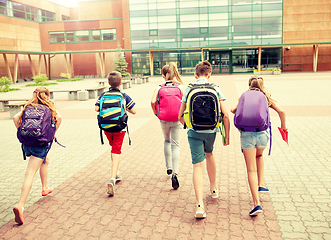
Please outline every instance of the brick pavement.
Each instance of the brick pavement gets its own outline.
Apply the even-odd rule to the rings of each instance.
[[[278,117],[273,112],[272,117],[274,138],[271,157],[265,154],[265,180],[270,192],[261,194],[261,201],[264,213],[255,218],[249,218],[248,213],[252,204],[243,157],[240,151],[239,132],[232,126],[231,137],[231,145],[223,148],[219,137],[215,145],[215,154],[217,162],[217,179],[220,192],[220,199],[212,199],[208,194],[208,179],[205,171],[204,187],[207,218],[203,220],[194,220],[195,199],[192,181],[192,167],[185,129],[181,132],[179,178],[180,186],[178,190],[171,190],[171,179],[166,175],[163,153],[162,133],[157,120],[150,109],[150,99],[154,88],[162,78],[154,78],[148,83],[125,90],[137,103],[137,114],[130,117],[129,128],[133,145],[129,147],[125,139],[121,157],[120,170],[124,180],[116,185],[116,193],[114,197],[108,197],[106,193],[106,184],[109,178],[110,164],[109,147],[101,146],[93,108],[94,100],[69,102],[64,95],[58,94],[57,106],[64,119],[57,138],[68,147],[64,149],[55,145],[50,152],[49,184],[57,189],[47,197],[41,198],[40,194],[41,184],[37,175],[29,197],[25,212],[25,223],[22,227],[14,224],[12,208],[18,201],[26,163],[21,160],[20,146],[15,138],[15,130],[12,123],[4,113],[0,113],[1,147],[0,166],[2,170],[1,178],[0,217],[1,221],[0,238],[5,239],[148,239],[331,239],[330,184],[330,154],[327,150],[330,145],[330,115],[331,100],[328,91],[331,86],[330,73],[296,73],[277,76],[265,76],[266,84],[272,95],[287,111],[290,136],[290,147],[281,140],[276,128],[279,123]],[[211,78],[219,85],[226,96],[228,109],[235,104],[240,93],[246,89],[249,75],[216,75]],[[91,80],[85,80],[83,85],[96,84]],[[183,77],[187,84],[192,77]]]

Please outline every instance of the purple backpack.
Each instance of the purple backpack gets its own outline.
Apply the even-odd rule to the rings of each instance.
[[[35,105],[37,106],[28,105],[25,109],[22,115],[22,121],[20,126],[17,131],[17,137],[22,144],[22,145],[40,147],[45,145],[50,144],[48,148],[47,154],[51,147],[52,141],[53,143],[56,128],[55,123],[52,117],[50,109],[46,106],[42,105]],[[24,160],[27,159],[23,150],[23,156]],[[60,145],[56,139],[54,140]],[[44,162],[45,164],[46,158],[45,156]]]
[[[269,127],[270,131],[270,143],[269,156],[271,149],[271,125],[269,111],[268,102],[266,96],[260,91],[256,89],[252,90],[249,90],[243,93],[240,98],[239,101],[236,112],[234,116],[234,124],[240,131],[249,132],[257,132],[267,130]]]

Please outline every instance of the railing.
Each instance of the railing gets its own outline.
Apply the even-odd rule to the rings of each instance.
[[[303,64],[301,63],[285,63],[287,64],[283,64],[283,72],[286,71],[299,71],[299,69],[302,73]],[[285,68],[285,66],[291,66],[293,65],[297,65],[301,66],[297,68]]]

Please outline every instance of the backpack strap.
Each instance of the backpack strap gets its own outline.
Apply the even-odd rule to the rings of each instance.
[[[104,144],[103,137],[102,129],[100,127],[100,134],[101,144],[103,145]]]
[[[272,139],[272,134],[271,127],[271,123],[269,128],[270,132],[270,144],[269,151],[268,155],[272,154],[271,153]]]

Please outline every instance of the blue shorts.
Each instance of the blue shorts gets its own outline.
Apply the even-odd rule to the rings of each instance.
[[[193,164],[198,163],[203,161],[206,157],[205,153],[212,153],[216,136],[216,132],[212,133],[201,133],[191,130],[189,130],[187,134],[188,134],[188,140],[190,147],[191,151],[192,161]]]
[[[32,155],[33,156],[38,158],[45,159],[46,155],[47,155],[47,151],[49,147],[49,144],[45,145],[47,146],[37,147],[33,146],[29,146],[23,145],[23,151],[24,151],[26,156],[29,157]]]
[[[268,131],[254,132],[245,132],[241,131],[241,138],[240,136],[241,142],[241,148],[244,149],[251,149],[253,148],[262,149],[266,148],[270,137]]]

